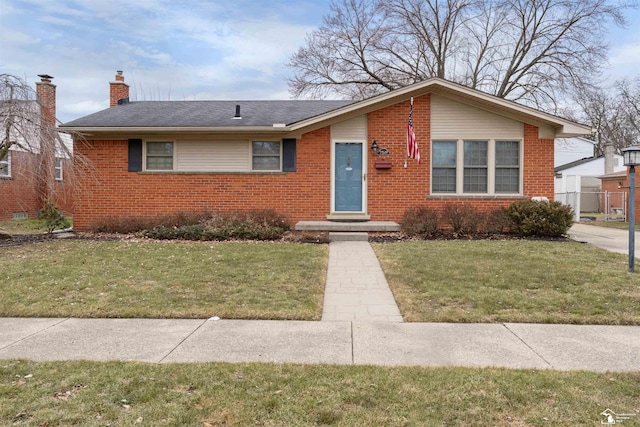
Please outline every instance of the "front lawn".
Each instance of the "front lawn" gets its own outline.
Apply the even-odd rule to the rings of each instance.
[[[187,427],[236,426],[517,426],[563,426],[598,425],[607,419],[600,414],[608,408],[619,414],[639,414],[623,424],[631,426],[640,423],[640,409],[637,398],[640,387],[640,373],[605,373],[494,369],[310,365],[237,364],[219,363],[166,365],[118,362],[56,362],[38,363],[3,359],[0,363],[0,425],[59,426],[164,426]]]
[[[321,316],[328,249],[326,245],[287,244],[281,243],[189,242],[54,240],[15,247],[0,248],[0,317],[23,316],[46,317],[129,317],[152,318],[205,318],[216,316],[223,318],[319,320]]]
[[[423,322],[495,322],[613,324],[640,325],[640,274],[627,273],[627,257],[579,243],[513,240],[509,241],[422,241],[373,245],[400,309],[406,321]]]

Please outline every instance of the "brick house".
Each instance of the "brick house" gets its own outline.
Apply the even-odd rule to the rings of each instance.
[[[554,138],[589,134],[591,128],[437,78],[428,80],[362,101],[291,100],[287,101],[128,101],[128,88],[120,71],[111,85],[110,108],[64,124],[62,129],[83,133],[87,141],[74,141],[74,151],[88,158],[93,166],[93,175],[79,190],[74,213],[74,228],[84,231],[110,217],[149,217],[182,211],[273,209],[288,216],[293,221],[310,220],[399,221],[407,208],[421,204],[439,209],[450,203],[472,204],[485,211],[525,198],[540,196],[554,199]],[[423,162],[406,158],[407,123],[413,98],[412,121]]]
[[[50,196],[56,205],[67,215],[71,215],[73,207],[73,191],[71,175],[71,161],[68,154],[56,148],[61,143],[71,145],[71,137],[55,132],[51,135],[45,135],[47,129],[56,129],[56,86],[51,83],[52,76],[41,75],[41,81],[36,84],[37,101],[16,101],[30,104],[24,111],[33,111],[33,120],[41,120],[41,125],[34,125],[32,129],[22,129],[18,132],[12,132],[11,137],[30,149],[21,149],[17,144],[12,146],[7,155],[0,159],[0,220],[31,218],[35,218],[46,199]],[[3,108],[2,113],[8,111]]]
[[[621,206],[620,202],[615,205],[608,206],[611,208],[624,209],[624,212],[628,214],[629,210],[629,194],[630,188],[629,167],[627,170],[603,175],[599,177],[602,183],[602,191],[612,193],[624,193],[624,199],[625,206]],[[635,212],[640,214],[640,186],[636,183],[635,204]],[[640,219],[636,213],[636,220]],[[605,203],[603,199],[603,205]]]

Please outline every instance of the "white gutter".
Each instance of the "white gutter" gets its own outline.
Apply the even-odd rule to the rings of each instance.
[[[241,132],[273,132],[278,133],[289,132],[290,128],[286,126],[248,126],[234,127],[230,126],[226,127],[60,127],[59,131],[82,133],[117,133],[121,132],[138,133],[147,133],[186,132],[228,132],[232,133]]]

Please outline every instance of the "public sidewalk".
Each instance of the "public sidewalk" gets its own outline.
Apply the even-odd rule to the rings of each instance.
[[[611,326],[583,325],[404,323],[374,252],[368,242],[331,242],[323,318],[322,322],[182,319],[138,319],[0,318],[0,359],[23,358],[39,361],[62,360],[120,360],[158,363],[181,362],[255,362],[392,365],[403,366],[454,366],[607,371],[640,371],[640,326]],[[574,238],[598,245],[615,243],[620,250],[622,239],[619,230],[575,224],[570,233]]]
[[[88,319],[0,318],[0,359],[21,358],[39,361],[72,360],[117,360],[159,363],[182,362],[256,362],[363,365],[505,367],[510,368],[608,371],[640,371],[640,326],[600,326],[525,324],[465,324],[333,321],[329,322],[224,320]]]

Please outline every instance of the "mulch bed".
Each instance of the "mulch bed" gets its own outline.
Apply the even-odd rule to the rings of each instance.
[[[446,240],[531,240],[565,242],[574,241],[566,237],[553,238],[547,237],[522,237],[511,234],[489,234],[485,233],[459,234],[448,231],[440,231],[427,238],[409,237],[400,232],[390,233],[369,233],[369,242],[388,243],[410,241],[433,240],[441,241]],[[137,234],[95,233],[76,233],[72,236],[64,238],[66,239],[104,241],[131,240],[142,240],[149,241],[153,240]],[[329,232],[299,232],[291,231],[278,241],[292,243],[305,243],[324,244],[329,243]],[[0,247],[7,247],[18,246],[52,240],[59,238],[54,234],[18,234],[12,235],[10,239],[0,239]]]

